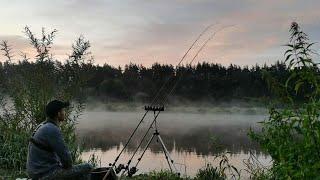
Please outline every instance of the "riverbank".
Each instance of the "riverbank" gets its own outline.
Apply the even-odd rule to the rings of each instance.
[[[27,177],[27,174],[26,174],[25,170],[20,171],[18,170],[12,170],[4,169],[0,169],[0,180],[9,180],[19,178]]]
[[[267,108],[262,102],[240,101],[233,101],[221,103],[197,102],[191,102],[193,103],[187,102],[172,103],[165,106],[165,111],[168,112],[192,113],[220,113],[253,114],[267,114],[268,112]],[[143,111],[145,105],[149,105],[142,102],[121,102],[117,101],[111,102],[104,102],[89,100],[86,106],[86,111],[100,111],[123,112],[132,112]]]

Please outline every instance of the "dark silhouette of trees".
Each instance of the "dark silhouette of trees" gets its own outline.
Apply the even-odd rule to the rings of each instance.
[[[64,82],[57,82],[56,87],[51,88],[60,88],[67,85],[62,83],[73,82],[73,74],[80,74],[83,78],[87,80],[84,89],[85,94],[78,95],[82,98],[90,96],[98,98],[105,101],[151,101],[160,87],[168,80],[164,93],[168,93],[171,88],[177,83],[174,91],[169,98],[169,102],[174,100],[203,101],[203,100],[215,102],[227,101],[235,99],[242,100],[247,98],[252,99],[270,98],[271,94],[267,87],[267,85],[263,78],[263,72],[267,71],[275,77],[279,79],[286,79],[288,76],[288,67],[281,61],[269,66],[265,65],[261,66],[256,65],[251,67],[246,66],[242,67],[232,64],[227,67],[220,64],[204,62],[193,65],[186,65],[175,67],[172,65],[155,63],[150,67],[130,63],[123,68],[119,67],[114,67],[107,64],[102,65],[95,65],[92,63],[83,63],[77,66],[72,65],[72,59],[79,61],[80,57],[71,57],[70,61],[66,63],[47,61],[41,61],[31,62],[27,60],[23,60],[16,63],[12,63],[8,60],[0,64],[0,75],[1,87],[4,92],[8,92],[8,83],[18,78],[23,78],[22,75],[28,72],[36,73],[38,69],[46,69],[50,71],[58,67],[60,72],[48,73],[48,77],[54,74],[57,76],[63,76]],[[44,78],[49,79],[53,77]]]

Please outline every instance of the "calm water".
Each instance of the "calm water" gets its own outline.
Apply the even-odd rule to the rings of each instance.
[[[257,145],[251,142],[247,136],[248,129],[251,127],[258,131],[257,122],[265,119],[266,115],[238,114],[216,114],[208,113],[204,114],[198,113],[173,113],[163,112],[158,119],[158,126],[162,138],[172,157],[175,161],[180,172],[193,177],[199,169],[209,162],[218,166],[219,160],[214,160],[216,154],[228,151],[232,153],[229,155],[230,163],[240,169],[244,169],[243,160],[250,158],[249,152],[252,152],[262,163],[266,165],[270,164],[270,157],[262,153]],[[82,157],[87,160],[93,152],[100,157],[102,166],[106,166],[114,161],[130,134],[142,116],[144,112],[98,112],[90,111],[84,113],[78,125],[78,137],[84,141],[85,152]],[[147,172],[151,170],[169,169],[160,145],[154,140],[150,147],[146,152],[138,167],[140,173]],[[139,140],[151,122],[153,115],[150,113],[140,128],[125,152],[118,162],[126,164],[136,147],[138,146]],[[136,163],[137,155],[132,164]],[[141,153],[142,149],[140,149],[138,155]]]

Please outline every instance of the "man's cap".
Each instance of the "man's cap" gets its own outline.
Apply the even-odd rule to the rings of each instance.
[[[47,116],[51,117],[56,115],[58,111],[59,112],[62,109],[70,106],[70,103],[69,102],[65,102],[58,100],[54,100],[52,101],[47,104],[45,109],[46,111]]]

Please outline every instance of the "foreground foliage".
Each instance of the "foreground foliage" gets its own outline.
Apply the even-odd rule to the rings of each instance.
[[[207,164],[203,169],[199,169],[198,172],[194,178],[180,176],[175,173],[170,172],[172,171],[164,170],[158,171],[154,171],[144,174],[134,176],[130,178],[128,177],[127,177],[123,179],[132,180],[222,180],[226,178],[226,177],[219,172],[219,170],[223,170],[216,167],[214,167],[210,164]]]
[[[271,169],[270,179],[314,179],[320,176],[320,124],[319,117],[320,113],[319,84],[320,77],[318,67],[312,58],[313,52],[311,49],[313,43],[309,43],[307,35],[301,30],[298,24],[293,22],[290,29],[291,34],[290,43],[287,45],[288,49],[285,53],[287,66],[290,74],[289,78],[284,82],[274,78],[270,74],[266,73],[266,77],[273,92],[278,95],[281,105],[274,104],[270,109],[270,117],[262,123],[262,133],[250,132],[251,137],[258,142],[265,151],[270,154],[273,160],[273,165]]]
[[[6,70],[4,73],[11,78],[3,79],[0,103],[0,143],[0,168],[3,171],[24,171],[27,156],[29,139],[33,131],[39,123],[45,120],[45,106],[50,100],[59,99],[72,101],[72,105],[67,112],[67,120],[62,126],[62,131],[71,153],[74,162],[80,161],[80,155],[81,151],[76,140],[75,128],[76,120],[83,110],[84,106],[83,101],[77,98],[81,92],[86,79],[76,72],[82,64],[88,49],[90,47],[89,42],[80,37],[72,47],[72,55],[67,61],[65,65],[53,60],[52,56],[49,52],[55,36],[56,30],[47,34],[43,28],[42,35],[39,39],[26,26],[25,33],[37,53],[34,63],[25,58],[21,62],[21,66],[17,66],[11,62],[12,58],[11,49],[4,40],[1,44],[1,50],[5,52],[4,54],[7,60],[4,64]]]

